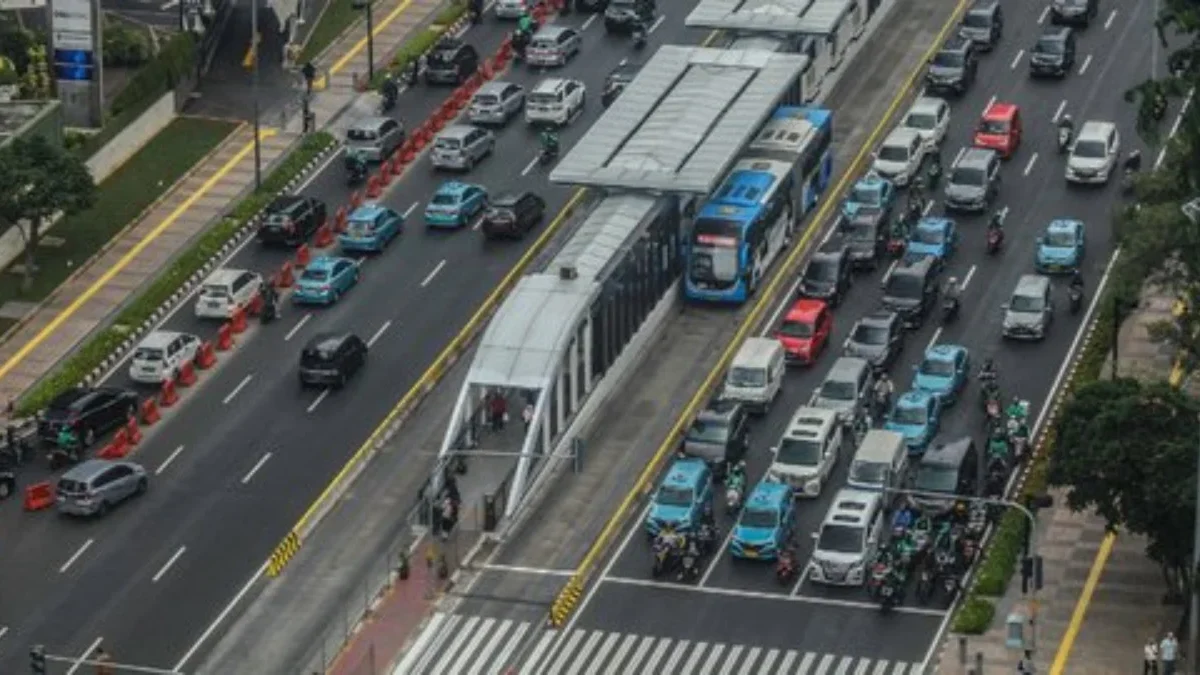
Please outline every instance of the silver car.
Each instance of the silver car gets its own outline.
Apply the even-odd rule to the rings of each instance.
[[[497,19],[516,19],[531,11],[534,4],[533,0],[496,0],[494,7],[494,12]]]
[[[378,162],[390,156],[403,144],[405,137],[404,130],[400,123],[393,119],[385,117],[371,117],[356,122],[347,130],[346,141],[346,152],[354,152],[369,162]]]
[[[1050,282],[1047,277],[1035,274],[1027,274],[1020,277],[1009,302],[1003,306],[1004,314],[1002,326],[1002,333],[1005,338],[1024,340],[1040,340],[1045,338],[1053,319],[1053,307]]]
[[[77,465],[68,471],[59,479],[56,490],[57,509],[64,514],[78,516],[104,515],[113,507],[130,498],[144,493],[148,487],[147,473],[142,466],[133,462],[91,459]]]
[[[1072,143],[1064,176],[1068,182],[1090,184],[1106,184],[1115,166],[1120,152],[1120,136],[1114,123],[1100,121],[1085,121]]]
[[[486,82],[473,97],[468,112],[468,119],[475,124],[488,124],[503,125],[522,110],[525,102],[525,92],[523,87],[512,82],[500,81]]]
[[[479,161],[492,152],[495,144],[495,138],[492,132],[476,126],[463,124],[455,124],[446,128],[435,138],[431,155],[431,160],[434,167],[440,169],[468,171]]]
[[[526,50],[526,61],[532,66],[564,66],[569,59],[580,51],[581,41],[580,33],[575,29],[567,26],[547,25],[536,32]]]

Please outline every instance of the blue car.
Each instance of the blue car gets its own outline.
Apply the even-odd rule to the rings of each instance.
[[[906,248],[905,258],[906,264],[911,264],[925,257],[933,257],[937,262],[937,267],[941,269],[956,250],[958,241],[956,225],[953,220],[941,217],[922,217],[911,232]]]
[[[486,208],[488,199],[487,193],[481,186],[455,181],[447,181],[440,186],[425,209],[425,220],[429,227],[459,228],[466,225]]]
[[[730,548],[731,555],[736,558],[770,561],[776,559],[791,537],[794,526],[794,502],[792,488],[786,484],[763,479],[752,491],[733,530]]]
[[[292,299],[296,304],[315,304],[332,305],[346,292],[355,286],[359,281],[360,271],[355,261],[347,258],[323,256],[312,259],[299,277]]]
[[[842,207],[842,212],[848,220],[855,221],[861,218],[869,218],[872,214],[890,212],[895,202],[896,190],[892,182],[876,174],[867,174],[856,182],[844,201]]]
[[[930,442],[937,434],[940,423],[941,406],[938,396],[926,391],[914,390],[904,394],[896,401],[885,423],[885,429],[901,434],[904,438],[910,454],[922,454]]]
[[[1070,273],[1079,268],[1085,254],[1085,227],[1082,221],[1070,219],[1057,219],[1050,222],[1044,235],[1038,238],[1035,259],[1035,268],[1041,274]]]
[[[711,482],[711,470],[705,460],[697,458],[682,458],[675,461],[668,470],[655,494],[645,521],[645,529],[649,535],[656,536],[663,528],[670,528],[679,533],[687,532],[697,525],[706,514],[711,512],[712,493]]]
[[[380,252],[403,230],[403,217],[392,209],[375,204],[365,204],[354,210],[348,219],[346,231],[337,238],[342,252]]]
[[[960,391],[965,387],[970,371],[970,361],[968,349],[959,345],[939,344],[928,348],[920,364],[914,368],[915,374],[913,385],[914,389],[931,393],[938,397],[942,406],[948,406],[955,402]]]

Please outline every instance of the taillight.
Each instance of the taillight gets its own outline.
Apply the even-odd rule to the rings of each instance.
[[[286,222],[284,228],[286,232],[291,233],[295,232],[295,226],[293,221],[289,219]]]

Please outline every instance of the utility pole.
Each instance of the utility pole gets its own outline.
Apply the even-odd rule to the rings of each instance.
[[[368,85],[374,78],[374,43],[373,0],[352,0],[351,7],[355,9],[364,10],[366,17],[367,41],[367,69]]]
[[[1197,583],[1197,577],[1200,572],[1200,471],[1197,473],[1197,499],[1195,516],[1192,564],[1188,580],[1190,586],[1189,590],[1190,602],[1188,624],[1189,637],[1187,654],[1190,672],[1194,675],[1200,675],[1200,618],[1200,590]],[[1200,438],[1198,438],[1198,456],[1200,456]]]
[[[260,70],[259,66],[261,42],[258,20],[258,7],[261,0],[251,0],[252,46],[253,63],[252,68],[253,129],[254,141],[254,166],[255,186],[256,190],[261,188],[262,181],[261,172],[260,110],[259,93]]]

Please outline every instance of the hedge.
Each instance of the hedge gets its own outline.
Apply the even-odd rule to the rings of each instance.
[[[965,601],[956,613],[952,627],[952,632],[977,635],[983,633],[992,623],[995,613],[995,605],[991,601],[972,594]]]
[[[403,72],[411,62],[416,61],[423,54],[430,50],[443,35],[446,27],[451,25],[458,21],[466,14],[467,8],[466,4],[456,2],[435,16],[432,26],[422,30],[410,39],[406,40],[392,60],[390,67],[383,73],[379,74],[371,85],[377,88],[386,75],[397,75]]]
[[[73,352],[72,356],[39,382],[23,396],[17,407],[19,415],[33,415],[64,390],[77,386],[119,348],[120,344],[144,323],[184,285],[192,275],[198,272],[294,179],[302,173],[310,162],[335,143],[334,137],[324,131],[306,136],[298,149],[291,153],[264,180],[261,187],[235,207],[232,212],[203,234],[116,317],[112,324],[93,337]]]

